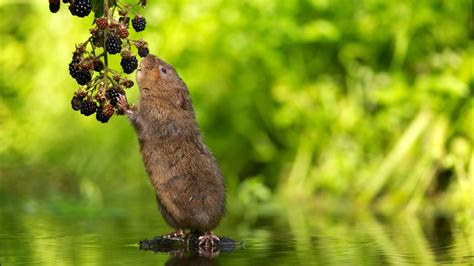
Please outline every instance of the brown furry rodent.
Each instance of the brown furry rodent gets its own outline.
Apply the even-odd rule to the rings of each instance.
[[[137,81],[140,92],[140,99],[138,105],[129,107],[124,96],[119,97],[119,105],[134,126],[138,137],[141,152],[150,181],[156,192],[156,199],[162,214],[168,224],[178,230],[169,237],[183,237],[183,230],[187,229],[204,234],[201,238],[204,245],[219,239],[212,234],[212,230],[217,226],[224,212],[225,191],[223,178],[211,153],[202,141],[200,133],[195,117],[188,89],[173,67],[152,54],[143,59],[137,72]]]

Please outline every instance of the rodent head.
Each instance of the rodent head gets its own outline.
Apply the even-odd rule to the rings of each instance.
[[[149,53],[141,62],[138,70],[136,76],[142,99],[143,98],[172,98],[176,94],[188,93],[186,86],[173,67],[156,56]]]

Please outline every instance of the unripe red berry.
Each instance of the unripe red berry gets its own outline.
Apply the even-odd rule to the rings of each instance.
[[[129,32],[128,31],[125,27],[121,26],[118,30],[117,33],[120,38],[125,39],[129,36]]]
[[[131,80],[126,79],[122,81],[122,85],[127,88],[131,88],[134,84],[132,80]]]
[[[97,19],[96,20],[96,24],[98,28],[103,29],[107,28],[108,24],[108,19],[106,17],[102,17]]]
[[[111,117],[114,113],[114,109],[113,105],[109,103],[105,103],[103,106],[103,114],[107,117]]]

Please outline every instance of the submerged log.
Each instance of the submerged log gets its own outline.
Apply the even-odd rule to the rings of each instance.
[[[205,254],[217,254],[221,252],[231,252],[237,248],[238,242],[226,237],[220,237],[220,241],[215,241],[214,246],[205,246],[199,245],[199,235],[195,234],[189,234],[182,238],[166,238],[162,236],[157,236],[151,239],[145,239],[138,242],[140,250],[144,250],[156,252],[177,253]]]

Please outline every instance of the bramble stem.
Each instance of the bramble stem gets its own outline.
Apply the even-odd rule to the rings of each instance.
[[[104,37],[103,44],[104,50],[103,54],[104,58],[104,84],[105,90],[107,90],[108,84],[107,80],[108,74],[108,69],[109,71],[108,64],[108,54],[106,48],[107,33],[108,32],[104,31]],[[104,0],[104,15],[108,18],[109,18],[108,7],[108,1],[110,0]],[[104,92],[105,94],[105,91]]]

